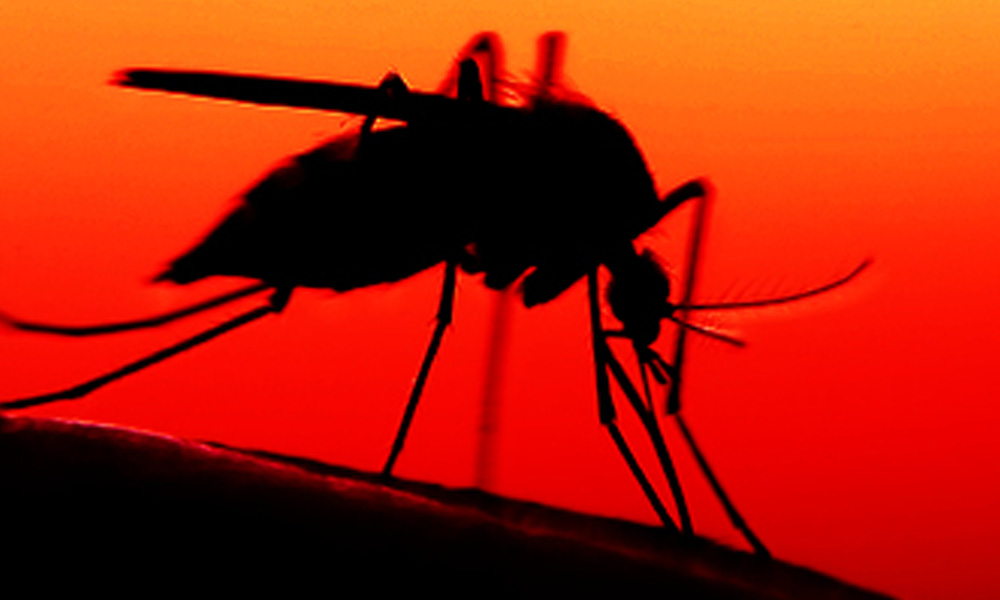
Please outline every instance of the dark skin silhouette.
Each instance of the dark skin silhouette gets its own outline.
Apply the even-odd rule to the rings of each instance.
[[[212,73],[141,70],[125,72],[117,84],[260,103],[356,112],[366,117],[358,132],[344,135],[288,160],[245,193],[242,203],[197,245],[174,261],[157,279],[183,284],[218,275],[248,277],[257,284],[168,314],[130,322],[76,328],[27,322],[0,315],[9,325],[28,331],[69,335],[92,335],[156,326],[270,289],[270,302],[182,342],[70,389],[1,403],[0,409],[23,408],[79,396],[284,308],[297,286],[342,291],[399,281],[442,263],[445,269],[436,325],[382,474],[389,477],[403,445],[435,357],[452,317],[457,272],[482,273],[487,287],[503,290],[518,281],[523,305],[530,307],[552,301],[580,279],[587,279],[600,419],[665,527],[677,528],[619,431],[609,382],[613,377],[646,430],[671,489],[682,532],[693,531],[680,483],[653,411],[648,375],[670,390],[669,413],[678,412],[684,332],[691,330],[734,345],[742,342],[685,321],[687,310],[733,308],[734,304],[694,305],[691,300],[705,210],[699,209],[689,250],[686,287],[680,303],[670,304],[670,282],[650,253],[637,253],[632,241],[683,203],[696,198],[704,208],[708,184],[694,179],[659,197],[645,162],[625,126],[584,100],[550,84],[562,53],[562,35],[544,37],[538,89],[519,92],[520,106],[499,104],[498,80],[499,42],[494,34],[480,34],[463,49],[439,95],[410,91],[397,75],[389,75],[376,87]],[[732,520],[758,554],[768,553],[733,507],[680,419],[685,438]],[[645,398],[637,391],[607,344],[608,336],[629,338],[640,363]],[[612,276],[606,299],[622,329],[606,330],[601,321],[597,271],[602,265]],[[652,349],[665,318],[680,327],[675,355],[669,362]],[[831,284],[792,296],[742,303],[758,307],[808,297],[845,284],[866,266]],[[380,116],[403,120],[405,124],[374,128]]]

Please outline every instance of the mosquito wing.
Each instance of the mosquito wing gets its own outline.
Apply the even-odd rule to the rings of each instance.
[[[465,118],[494,118],[504,114],[518,113],[518,109],[487,103],[474,103],[462,102],[444,95],[415,91],[396,96],[387,94],[375,86],[219,72],[160,69],[131,69],[120,72],[112,83],[123,87],[170,92],[265,105],[281,106],[368,115],[410,122],[421,120],[449,120]]]

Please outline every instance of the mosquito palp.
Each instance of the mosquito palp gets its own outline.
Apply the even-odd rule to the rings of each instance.
[[[743,347],[747,344],[743,340],[716,330],[712,329],[683,320],[672,315],[668,315],[664,317],[681,327],[718,341],[738,347]]]

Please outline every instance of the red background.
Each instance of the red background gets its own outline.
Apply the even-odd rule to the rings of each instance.
[[[1000,333],[993,312],[996,297],[1000,106],[995,45],[1000,9],[983,2],[779,2],[645,2],[624,9],[602,2],[421,3],[407,10],[394,3],[217,2],[6,2],[0,9],[0,132],[0,306],[22,317],[78,322],[137,316],[186,304],[238,284],[220,280],[180,289],[144,283],[203,234],[255,179],[282,158],[342,131],[346,117],[139,93],[105,85],[113,72],[127,66],[202,67],[373,83],[394,68],[415,88],[434,88],[458,48],[475,32],[492,28],[504,37],[510,71],[524,75],[534,64],[535,36],[553,28],[570,34],[566,68],[569,81],[630,126],[663,190],[694,176],[708,176],[718,189],[699,297],[736,300],[794,291],[840,276],[868,255],[877,262],[856,284],[805,305],[715,317],[711,322],[748,339],[745,351],[692,339],[685,403],[688,420],[747,519],[779,557],[907,598],[976,598],[1000,594],[992,569],[998,533],[996,378],[988,370]],[[96,420],[296,454],[374,470],[382,462],[430,332],[441,273],[436,269],[395,286],[348,293],[298,292],[286,312],[101,391],[84,401],[37,409],[34,413]],[[653,523],[654,517],[596,420],[583,285],[547,306],[514,313],[492,489],[504,494]],[[465,486],[473,480],[491,295],[469,276],[460,278],[457,313],[398,469],[399,475]],[[17,397],[71,384],[205,327],[220,316],[205,317],[159,331],[80,341],[2,333],[3,397]],[[740,545],[681,451],[698,531]],[[641,240],[678,265],[687,216],[678,213]]]

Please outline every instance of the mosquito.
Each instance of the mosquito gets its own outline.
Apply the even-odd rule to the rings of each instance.
[[[580,280],[586,279],[599,417],[664,527],[694,532],[680,482],[652,407],[649,376],[670,389],[666,410],[677,418],[685,439],[732,521],[758,554],[769,555],[726,496],[680,416],[680,384],[687,332],[739,346],[743,341],[689,321],[688,312],[773,305],[812,297],[848,283],[868,265],[868,260],[839,280],[793,295],[741,303],[695,304],[692,296],[711,189],[706,181],[693,179],[660,196],[643,157],[625,126],[582,95],[558,83],[564,36],[549,32],[540,39],[539,65],[533,82],[513,82],[501,72],[502,55],[499,39],[493,32],[475,35],[458,54],[451,72],[436,92],[412,91],[398,74],[390,73],[376,86],[205,71],[134,69],[121,72],[115,81],[118,86],[264,104],[362,115],[361,126],[287,160],[244,194],[241,203],[189,251],[176,258],[156,279],[181,285],[218,275],[249,278],[256,283],[172,312],[140,320],[76,327],[28,321],[0,314],[6,325],[28,332],[86,336],[157,327],[252,295],[269,292],[268,302],[187,339],[80,384],[51,393],[1,402],[0,409],[10,410],[81,398],[101,387],[284,309],[296,288],[321,288],[341,293],[368,286],[395,283],[443,263],[443,280],[433,332],[381,474],[389,478],[403,447],[429,373],[452,317],[458,271],[481,275],[486,286],[495,290],[515,289],[526,308],[551,302]],[[671,284],[653,255],[636,250],[634,240],[689,200],[699,203],[688,247],[686,285],[678,302],[670,302]],[[674,522],[620,431],[609,380],[614,379],[643,424],[671,490],[680,525]],[[643,381],[644,399],[607,343],[613,336],[631,339]],[[678,328],[673,356],[668,362],[653,349],[665,320]],[[602,267],[611,275],[606,300],[621,329],[604,329],[598,275]]]

